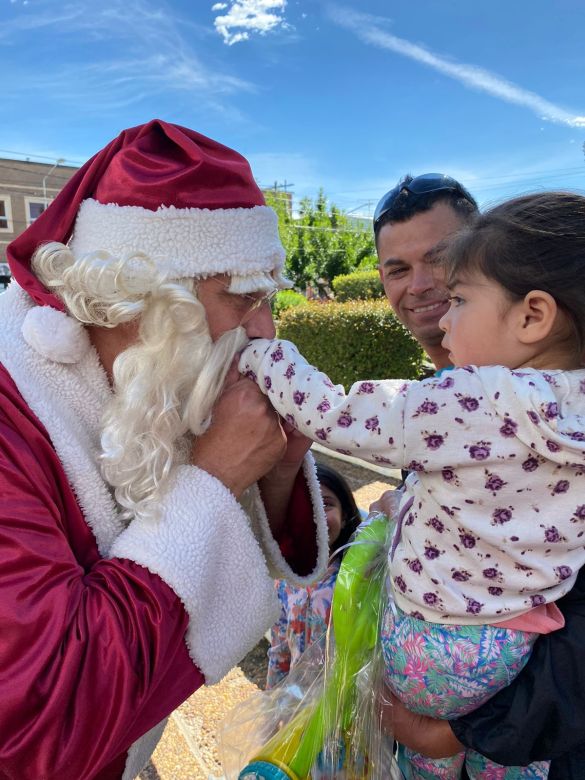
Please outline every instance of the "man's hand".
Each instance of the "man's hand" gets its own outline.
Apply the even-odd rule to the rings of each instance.
[[[243,377],[227,386],[214,407],[211,425],[205,433],[194,441],[191,454],[191,463],[210,473],[226,485],[237,498],[248,488],[273,468],[283,457],[287,448],[287,438],[280,424],[278,415],[254,382]]]
[[[454,755],[464,750],[464,746],[457,740],[450,727],[448,721],[436,719],[414,713],[409,710],[390,692],[386,689],[380,705],[382,710],[382,722],[384,730],[401,744],[429,758],[442,758]]]
[[[385,515],[389,518],[396,517],[399,508],[399,504],[403,494],[401,490],[392,489],[386,491],[374,502],[369,506],[369,513],[378,512]]]

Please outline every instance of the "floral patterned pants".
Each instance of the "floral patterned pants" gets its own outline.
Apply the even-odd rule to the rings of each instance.
[[[385,663],[385,675],[388,686],[410,710],[433,717],[452,719],[474,710],[516,677],[528,659],[537,634],[485,625],[458,625],[434,624],[405,615],[390,601],[383,617],[381,637]],[[400,765],[407,780],[457,780],[461,775],[463,764],[472,780],[518,780],[547,778],[549,762],[536,762],[527,767],[503,767],[471,750],[446,759],[429,759],[401,746]]]

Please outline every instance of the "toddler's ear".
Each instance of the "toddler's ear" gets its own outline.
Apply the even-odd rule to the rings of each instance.
[[[517,323],[518,329],[517,335],[520,341],[525,344],[533,344],[545,339],[549,336],[557,320],[558,308],[556,301],[547,291],[533,290],[526,294],[519,306]]]

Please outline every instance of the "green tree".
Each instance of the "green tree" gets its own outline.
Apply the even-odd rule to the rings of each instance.
[[[285,271],[298,289],[304,290],[307,284],[314,284],[321,292],[330,293],[332,279],[342,274],[346,274],[358,269],[371,268],[375,262],[375,246],[371,229],[357,226],[336,206],[328,203],[325,193],[321,189],[316,200],[305,198],[300,201],[297,218],[293,218],[288,198],[280,193],[267,193],[267,202],[277,211],[281,239],[286,251]]]

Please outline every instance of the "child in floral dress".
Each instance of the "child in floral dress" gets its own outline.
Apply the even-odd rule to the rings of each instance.
[[[389,559],[390,589],[382,636],[388,686],[411,710],[448,720],[476,708],[520,673],[539,634],[561,628],[564,618],[554,603],[571,588],[585,559],[585,285],[585,197],[566,193],[545,193],[511,200],[482,215],[451,242],[445,253],[450,305],[440,324],[455,369],[418,383],[395,380],[356,382],[347,394],[305,361],[290,342],[255,340],[242,353],[239,371],[256,380],[280,414],[306,435],[332,449],[408,470]],[[549,764],[540,761],[527,767],[501,767],[471,751],[448,759],[430,760],[408,751],[407,774],[413,778],[458,778],[464,761],[470,778],[545,778]]]
[[[305,587],[296,586],[285,580],[277,580],[275,584],[281,607],[281,612],[278,622],[271,628],[271,643],[268,653],[268,668],[266,688],[272,688],[285,677],[309,645],[324,635],[328,626],[334,588],[342,557],[341,552],[334,554],[346,545],[359,524],[361,517],[350,488],[340,473],[320,462],[317,466],[317,475],[320,485],[329,535],[330,562],[324,577],[312,585]]]

